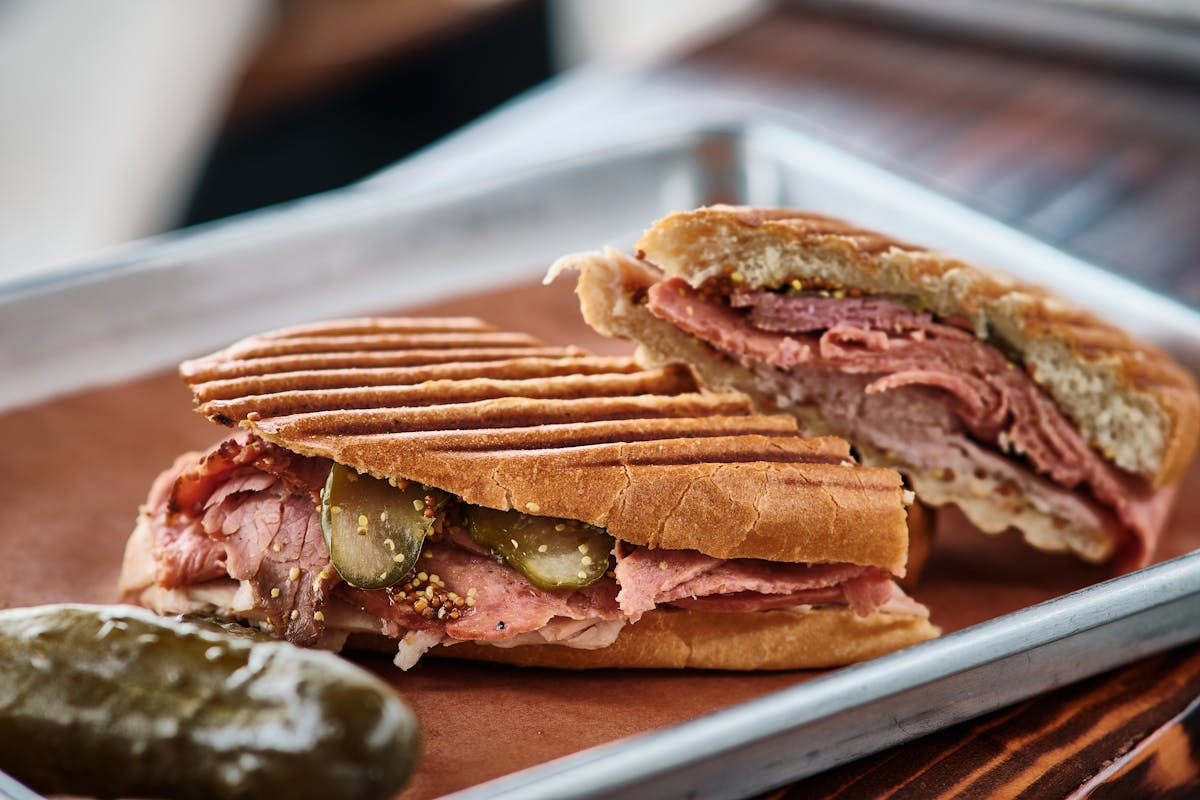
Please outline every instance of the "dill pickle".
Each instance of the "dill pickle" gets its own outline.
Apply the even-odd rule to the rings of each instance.
[[[204,621],[167,618],[130,606],[57,605],[0,610],[0,768],[43,793],[84,794],[103,797],[232,798],[386,798],[395,793],[410,772],[418,749],[414,715],[384,682],[329,652],[304,650],[259,634],[235,633]]]
[[[578,589],[589,585],[602,578],[609,568],[609,556],[613,547],[613,540],[603,529],[573,520],[534,516],[515,511],[499,511],[473,505],[467,512],[470,534],[474,540],[493,549],[538,587],[544,589]]]
[[[332,563],[343,579],[352,586],[365,589],[382,589],[399,583],[416,565],[425,538],[432,529],[434,519],[425,515],[427,496],[435,497],[435,509],[446,502],[446,495],[413,482],[400,489],[386,481],[362,474],[340,464],[333,464],[322,495],[321,525]]]

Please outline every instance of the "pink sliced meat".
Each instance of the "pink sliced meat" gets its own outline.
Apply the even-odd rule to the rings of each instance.
[[[847,605],[865,616],[880,607],[896,590],[888,575],[877,569],[842,564],[810,566],[741,559],[724,561],[693,552],[623,547],[613,577],[578,590],[543,591],[471,538],[461,526],[439,522],[438,537],[427,540],[417,570],[437,579],[439,591],[472,598],[472,605],[457,605],[458,617],[421,614],[414,606],[415,596],[400,597],[404,584],[385,590],[364,591],[339,582],[324,543],[317,508],[317,494],[330,468],[330,461],[296,455],[244,433],[218,445],[202,456],[181,460],[154,483],[147,510],[153,524],[157,584],[171,589],[227,576],[248,583],[255,603],[279,635],[299,645],[318,643],[325,627],[321,617],[332,596],[378,616],[385,633],[399,637],[410,631],[425,632],[435,640],[496,641],[570,621],[634,620],[663,602],[718,611],[757,610],[807,604]]]
[[[201,456],[196,462],[181,468],[171,487],[167,503],[168,511],[195,516],[210,502],[215,492],[222,490],[227,494],[241,489],[224,487],[235,477],[258,481],[262,480],[257,473],[275,476],[285,484],[288,491],[297,494],[316,491],[323,485],[331,464],[327,459],[305,457],[272,444],[246,432],[242,432],[220,443]]]
[[[898,301],[889,298],[873,297],[852,298],[850,302],[845,302],[846,298],[805,295],[790,296],[772,292],[754,292],[731,295],[730,303],[733,308],[751,308],[751,322],[759,329],[789,333],[817,332],[842,325],[869,330],[885,330],[897,325],[915,328],[934,323],[930,314],[913,311]]]
[[[160,474],[153,484],[146,503],[147,509],[158,512],[153,545],[153,556],[156,566],[156,582],[165,588],[173,589],[184,585],[218,579],[226,574],[224,546],[207,536],[196,520],[181,516],[167,517],[166,508],[176,479],[182,470],[191,464],[189,455],[179,457],[172,468]]]
[[[410,629],[443,631],[450,639],[486,641],[502,639],[543,628],[554,618],[578,620],[591,619],[615,620],[623,617],[616,600],[617,587],[613,581],[603,580],[579,590],[551,591],[540,589],[528,581],[522,574],[492,557],[483,556],[441,543],[426,544],[419,568],[428,575],[437,575],[447,590],[465,598],[472,589],[474,605],[468,613],[455,620],[429,620],[414,612],[411,603],[396,597],[395,591],[366,591],[345,587],[339,588],[339,596],[365,610]]]
[[[670,605],[691,610],[712,613],[741,613],[803,606],[830,605],[846,606],[846,596],[841,586],[801,590],[784,594],[763,594],[749,591],[726,594],[685,597],[671,601]]]
[[[318,614],[327,606],[329,590],[338,582],[323,541],[315,506],[316,494],[329,470],[329,461],[302,457],[245,434],[224,441],[194,462],[179,462],[159,479],[167,489],[150,493],[149,510],[155,522],[156,582],[169,588],[208,581],[226,575],[249,583],[253,598],[277,633],[296,644],[316,645],[325,627]],[[317,581],[323,572],[328,578]]]
[[[861,590],[857,583],[892,585],[890,575],[877,569],[848,564],[790,564],[751,559],[716,559],[693,550],[666,550],[618,547],[615,574],[620,591],[616,599],[625,615],[634,621],[660,603],[684,604],[698,598],[723,597],[730,601],[724,604],[709,602],[708,608],[756,610],[817,602],[847,602],[861,615],[868,615],[879,605],[871,599],[877,596],[871,589]]]
[[[848,603],[855,613],[861,616],[865,616],[888,603],[894,596],[901,593],[897,585],[885,576],[876,571],[849,580],[842,586]]]
[[[226,576],[225,549],[221,543],[213,540],[193,521],[182,521],[172,525],[164,525],[159,528],[154,547],[154,558],[157,565],[156,582],[165,588],[176,588],[192,583],[200,583]]]
[[[680,598],[671,601],[671,605],[705,612],[748,612],[802,606],[849,606],[858,616],[866,616],[898,599],[909,600],[909,606],[904,609],[905,613],[923,614],[926,610],[908,599],[890,577],[878,571],[869,571],[835,585],[800,589],[778,594],[766,594],[750,591]]]
[[[844,420],[843,431],[881,447],[905,452],[911,460],[931,467],[947,465],[938,458],[947,446],[965,453],[967,441],[981,442],[996,451],[1019,457],[1065,493],[1078,492],[1093,498],[1118,518],[1127,531],[1126,565],[1144,565],[1165,522],[1171,489],[1155,490],[1144,478],[1118,470],[1087,445],[1078,429],[1023,369],[1015,368],[1001,352],[957,324],[934,320],[930,314],[914,312],[898,301],[881,298],[829,297],[758,292],[734,295],[732,307],[696,291],[674,277],[650,288],[648,306],[651,312],[754,368],[767,365],[788,377],[772,387],[793,402],[818,406],[827,418]],[[920,435],[907,436],[901,447],[881,445],[878,439],[897,438],[863,412],[879,410],[888,404],[925,426]],[[887,394],[885,402],[870,404],[871,396]],[[914,433],[914,423],[901,419],[898,424]]]

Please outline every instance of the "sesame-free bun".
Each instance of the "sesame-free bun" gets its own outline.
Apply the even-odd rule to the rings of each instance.
[[[379,477],[414,480],[456,494],[468,503],[544,516],[575,519],[606,528],[616,539],[653,547],[697,550],[718,558],[743,557],[802,563],[844,562],[903,572],[908,548],[903,486],[895,470],[859,466],[842,439],[802,437],[790,415],[756,415],[748,398],[734,393],[702,393],[689,369],[679,365],[645,369],[631,359],[594,357],[574,348],[550,348],[524,334],[503,333],[475,319],[360,318],[299,327],[256,336],[180,367],[203,414],[220,423],[244,425],[267,440],[304,455],[324,457]]]
[[[1200,400],[1193,377],[1159,349],[1137,340],[1048,291],[923,248],[909,245],[828,217],[793,210],[716,206],[672,214],[656,222],[636,244],[647,261],[697,287],[729,280],[733,272],[742,289],[778,288],[796,279],[814,279],[866,292],[911,297],[938,315],[966,318],[979,334],[1017,353],[1022,363],[1080,429],[1086,441],[1122,469],[1146,477],[1156,488],[1176,482],[1194,453],[1200,424]]]
[[[637,623],[623,627],[616,641],[605,648],[590,650],[551,645],[529,645],[506,648],[468,643],[433,649],[429,655],[497,662],[513,665],[573,669],[612,668],[686,668],[732,670],[783,670],[836,667],[869,659],[936,637],[940,632],[923,614],[876,611],[862,618],[847,608],[820,607],[807,609],[784,609],[737,613],[701,612],[671,608],[649,611]]]

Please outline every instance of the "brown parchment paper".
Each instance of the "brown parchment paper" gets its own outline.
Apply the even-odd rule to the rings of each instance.
[[[92,389],[0,415],[0,498],[0,608],[66,601],[113,602],[124,543],[153,478],[184,450],[205,448],[228,433],[193,413],[189,392],[172,371],[112,387]],[[419,767],[402,798],[434,797],[589,747],[687,720],[806,680],[816,673],[730,674],[703,672],[606,671],[573,673],[426,659],[408,673],[399,673],[384,656],[354,656],[355,660],[386,678],[414,706],[425,738]],[[922,583],[913,594],[931,608],[934,620],[949,632],[1071,591],[1109,576],[1105,568],[1084,566],[1071,558],[1033,552],[1011,533],[989,538],[973,530],[956,514],[942,512],[933,556]],[[628,344],[598,337],[580,319],[570,279],[549,288],[530,284],[402,312],[478,315],[504,328],[528,331],[551,343],[575,343],[601,353],[629,353]],[[1169,532],[1156,554],[1159,561],[1200,546],[1200,469],[1193,468],[1186,478]]]

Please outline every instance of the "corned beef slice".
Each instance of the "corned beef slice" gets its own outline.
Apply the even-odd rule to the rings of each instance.
[[[800,565],[748,559],[720,560],[691,550],[656,550],[618,545],[615,573],[620,589],[617,599],[623,612],[634,621],[661,602],[688,605],[690,599],[703,598],[706,602],[689,606],[709,610],[751,610],[826,602],[845,598],[858,614],[865,615],[884,603],[890,595],[890,588],[879,602],[873,602],[874,593],[849,590],[850,584],[873,583],[891,584],[891,576],[877,569],[847,564]]]
[[[793,295],[761,291],[731,295],[730,306],[700,293],[678,278],[669,278],[649,289],[648,310],[754,369],[766,388],[796,404],[817,406],[830,423],[860,441],[905,454],[912,463],[933,468],[967,460],[986,473],[1016,483],[1049,506],[1075,519],[1092,519],[1094,527],[1112,527],[1102,518],[1111,512],[1135,538],[1133,562],[1144,563],[1165,520],[1171,491],[1153,489],[1145,479],[1119,470],[1088,446],[1075,426],[1024,370],[1016,367],[998,349],[951,321],[939,321],[890,298]]]
[[[249,584],[255,602],[279,634],[298,644],[316,644],[324,629],[323,615],[331,596],[380,617],[382,631],[397,637],[406,630],[432,633],[436,640],[498,641],[569,620],[635,620],[661,602],[715,611],[746,611],[809,604],[846,604],[863,616],[884,605],[903,607],[904,597],[882,570],[841,564],[825,565],[779,564],[748,559],[718,560],[693,551],[653,550],[622,545],[617,555],[616,580],[606,578],[578,591],[545,591],[534,586],[521,574],[487,552],[461,530],[450,526],[425,547],[418,570],[439,577],[442,590],[465,598],[472,589],[473,606],[460,606],[457,618],[429,618],[386,590],[365,591],[340,583],[323,541],[317,507],[319,491],[331,465],[327,460],[301,456],[244,433],[221,443],[197,460],[182,459],[156,482],[148,503],[154,526],[157,583],[170,589],[229,576]]]

